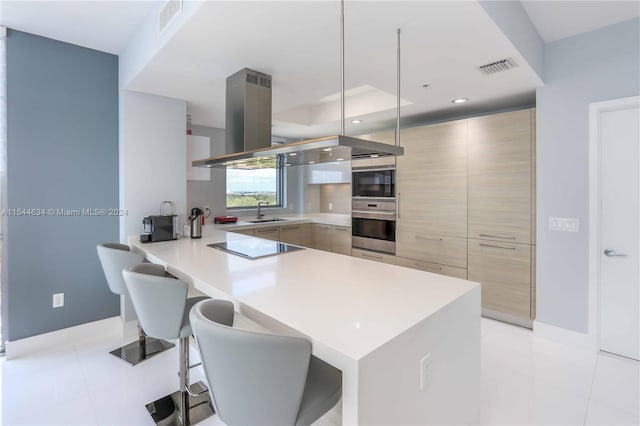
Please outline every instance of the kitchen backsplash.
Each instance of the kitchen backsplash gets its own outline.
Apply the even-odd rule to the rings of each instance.
[[[351,184],[347,183],[345,184],[326,184],[320,185],[320,211],[324,213],[351,214]]]

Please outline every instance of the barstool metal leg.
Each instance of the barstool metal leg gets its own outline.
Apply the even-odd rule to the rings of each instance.
[[[187,426],[196,424],[205,419],[215,414],[209,393],[204,383],[200,381],[189,386],[189,337],[180,338],[179,345],[179,366],[180,370],[179,377],[180,386],[179,391],[146,405],[148,411],[157,425]]]
[[[134,366],[170,348],[174,347],[174,344],[163,340],[147,337],[142,329],[138,324],[138,340],[121,347],[110,352],[113,355],[130,365]]]

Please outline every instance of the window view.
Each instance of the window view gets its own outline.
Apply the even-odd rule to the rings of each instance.
[[[281,205],[282,198],[281,195],[282,168],[249,169],[232,169],[228,168],[227,173],[226,198],[227,208],[233,208],[256,207],[259,201],[267,202],[271,205]]]

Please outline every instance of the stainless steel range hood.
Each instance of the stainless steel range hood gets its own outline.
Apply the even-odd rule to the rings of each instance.
[[[203,167],[222,167],[248,169],[281,167],[285,166],[344,161],[355,159],[385,157],[403,155],[403,148],[398,146],[339,135],[307,140],[236,153],[217,156],[192,162],[192,166]]]

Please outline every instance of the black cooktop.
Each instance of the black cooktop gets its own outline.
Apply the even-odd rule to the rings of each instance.
[[[255,238],[242,239],[211,244],[207,246],[252,260],[256,259],[300,250],[304,250],[303,248],[283,243]]]

